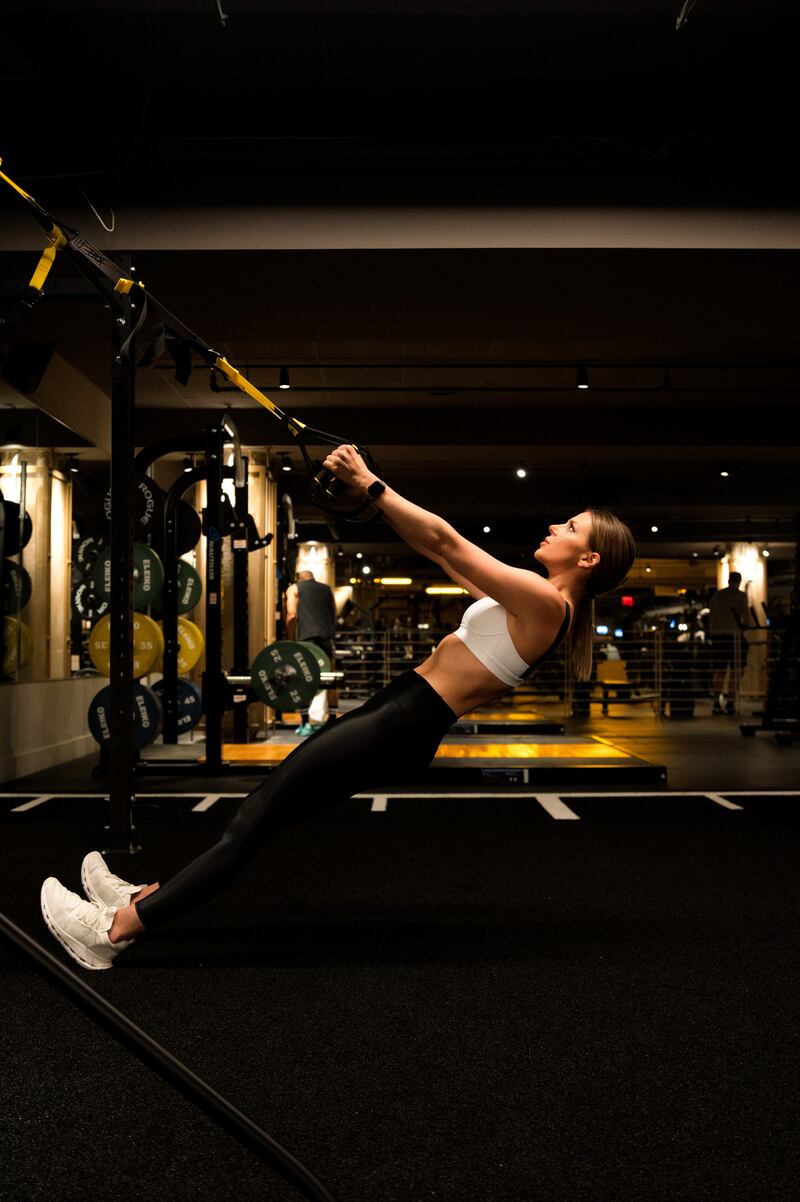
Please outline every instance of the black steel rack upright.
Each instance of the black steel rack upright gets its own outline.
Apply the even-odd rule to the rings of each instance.
[[[132,810],[134,799],[133,781],[135,757],[132,717],[134,687],[133,674],[133,598],[134,480],[135,348],[131,335],[136,319],[136,300],[128,293],[114,293],[110,305],[112,318],[111,425],[111,503],[110,546],[112,565],[110,588],[110,657],[111,723],[108,850],[131,853],[137,850]],[[134,274],[129,254],[119,255],[119,265],[128,278]]]

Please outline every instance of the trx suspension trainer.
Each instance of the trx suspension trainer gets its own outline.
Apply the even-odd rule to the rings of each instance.
[[[211,348],[195,333],[148,292],[142,282],[125,276],[117,265],[77,231],[59,222],[19,185],[0,169],[0,178],[21,197],[44,232],[48,242],[14,314],[0,321],[0,332],[9,333],[43,295],[45,282],[59,252],[63,253],[111,306],[119,295],[129,295],[136,315],[133,328],[120,347],[121,359],[129,363],[134,340],[144,338],[146,348],[134,366],[149,366],[168,350],[175,362],[175,379],[184,386],[190,378],[193,352],[201,358],[206,366],[221,373],[236,387],[271,413],[297,443],[310,476],[310,498],[313,504],[338,520],[352,522],[373,506],[370,498],[351,511],[342,510],[339,502],[346,487],[309,455],[308,446],[315,444],[337,446],[346,443],[352,444],[371,469],[377,470],[370,451],[347,438],[316,429],[287,414],[257,388],[222,355]],[[372,520],[380,514],[375,511],[362,521]]]

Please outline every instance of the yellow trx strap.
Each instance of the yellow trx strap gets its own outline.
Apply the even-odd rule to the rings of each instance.
[[[35,204],[33,198],[11,179],[0,170],[0,177],[7,183],[21,196],[30,203]],[[0,165],[2,165],[2,159],[0,159]]]
[[[143,288],[145,287],[141,281],[135,281],[122,276],[120,276],[114,287],[114,292],[127,295],[133,287],[137,286]]]
[[[21,187],[0,170],[0,178],[33,207],[50,243],[43,253],[29,285],[39,293],[51,268],[57,252],[62,247],[88,258],[94,267],[114,282],[113,289],[115,293],[128,294],[136,286],[144,290],[144,283],[116,274],[116,265],[79,235],[68,239],[50,215]],[[216,356],[213,365],[237,387],[281,420],[295,437],[308,427],[298,419],[288,416],[248,380],[222,356]],[[160,306],[153,301],[156,312],[160,313],[168,331],[179,338],[184,338],[188,344],[208,359],[214,354],[196,335]]]
[[[262,393],[221,355],[215,359],[214,366],[219,370],[236,386],[271,412],[277,417],[286,423],[293,434],[297,434],[300,430],[305,428],[305,424],[295,418],[290,418]]]
[[[28,286],[37,291],[41,290],[53,264],[57,251],[67,244],[66,237],[57,225],[53,224],[47,236],[50,241],[50,245],[44,249],[38,264]],[[0,170],[0,177],[25,200],[35,206],[36,202],[29,194]]]
[[[50,236],[52,240],[50,245],[43,250],[39,262],[29,283],[29,287],[39,292],[42,288],[55,260],[57,251],[66,244],[66,238],[57,226],[53,226]]]

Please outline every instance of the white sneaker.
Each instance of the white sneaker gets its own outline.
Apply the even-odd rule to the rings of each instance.
[[[99,970],[111,968],[118,953],[130,946],[133,940],[111,943],[107,934],[113,924],[114,912],[111,908],[96,905],[82,899],[76,894],[66,889],[57,879],[50,877],[44,881],[41,891],[41,909],[49,930],[73,959],[86,969]]]
[[[85,856],[81,868],[81,878],[84,890],[89,900],[102,907],[121,908],[129,906],[131,897],[145,886],[130,883],[121,879],[110,871],[100,852],[92,851]]]

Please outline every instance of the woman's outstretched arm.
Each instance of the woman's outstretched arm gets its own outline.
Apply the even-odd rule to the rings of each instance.
[[[450,573],[456,573],[482,593],[501,603],[513,614],[525,612],[535,598],[548,600],[561,617],[563,602],[554,586],[530,570],[513,567],[494,557],[462,536],[454,527],[440,517],[413,504],[387,486],[374,502],[392,526],[407,543],[442,566]],[[362,458],[352,446],[344,445],[335,449],[324,461],[324,466],[349,485],[365,490],[379,478],[367,468]]]
[[[438,559],[449,538],[456,533],[453,527],[439,516],[414,504],[386,485],[385,490],[374,502],[392,528],[414,549],[429,558]],[[344,445],[337,448],[324,461],[324,466],[344,482],[363,491],[380,478],[369,470],[361,457],[352,446]]]

